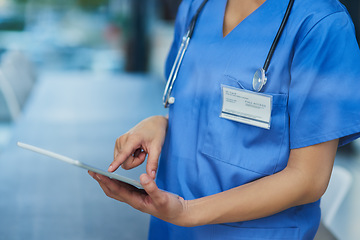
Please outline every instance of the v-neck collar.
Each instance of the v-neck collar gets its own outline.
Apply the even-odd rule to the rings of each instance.
[[[233,32],[237,32],[239,28],[241,28],[242,25],[244,25],[253,18],[260,14],[266,7],[271,1],[272,0],[267,0],[251,13],[245,18],[237,25],[225,36],[223,35],[223,31],[225,16],[225,12],[228,0],[218,1],[220,0],[216,0],[213,2],[217,2],[221,4],[221,6],[219,6],[219,9],[221,9],[220,19],[219,22],[221,23],[220,28],[220,34],[221,38],[225,39],[230,37],[235,33]]]
[[[208,0],[204,8],[200,14],[199,18],[196,24],[198,27],[198,24],[202,25],[208,29],[208,30],[213,32],[211,35],[212,42],[217,42],[219,43],[228,41],[236,36],[243,31],[246,32],[246,28],[254,27],[259,29],[259,31],[263,30],[266,31],[266,29],[261,29],[262,26],[266,27],[266,24],[274,19],[279,17],[280,21],[285,12],[288,1],[278,0],[267,0],[255,10],[250,14],[242,21],[229,33],[223,38],[223,28],[224,18],[227,0]],[[187,29],[192,18],[195,13],[201,4],[202,4],[203,0],[192,0],[187,13],[186,18],[186,29]],[[195,35],[198,30],[195,29]],[[206,22],[202,22],[203,19]]]

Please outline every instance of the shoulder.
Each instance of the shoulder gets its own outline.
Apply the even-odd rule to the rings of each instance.
[[[330,16],[335,14],[343,18],[349,18],[349,15],[345,7],[337,0],[300,0],[302,1],[297,0],[294,3],[292,14],[293,13],[294,20],[300,23],[309,25],[310,26],[317,24],[319,21],[326,20]]]
[[[195,13],[204,0],[183,0],[180,5],[178,9],[175,25],[175,31],[178,37],[184,35],[186,31],[192,17]]]
[[[196,2],[196,0],[182,0],[181,4],[179,6],[178,12],[177,14],[178,18],[186,18],[193,3],[194,2]]]
[[[192,4],[195,1],[193,0],[182,0],[181,4],[179,6],[176,18],[175,29],[179,34],[185,32],[185,27],[190,9]]]
[[[304,16],[323,17],[327,15],[339,12],[347,12],[345,7],[337,0],[295,0],[293,10],[294,8],[294,11],[298,12],[304,15]]]
[[[296,32],[296,37],[300,42],[312,31],[317,31],[318,34],[321,34],[330,31],[335,33],[337,29],[341,31],[346,28],[351,31],[354,31],[354,27],[351,18],[346,9],[338,0],[295,0],[291,15],[289,19],[292,23],[293,31]]]

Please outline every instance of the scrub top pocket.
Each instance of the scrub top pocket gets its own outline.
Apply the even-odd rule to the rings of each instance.
[[[201,152],[212,159],[223,162],[263,175],[271,175],[280,167],[286,167],[286,162],[279,162],[279,159],[288,159],[281,157],[283,153],[288,154],[287,150],[283,146],[284,138],[288,136],[287,129],[288,122],[287,111],[287,96],[284,94],[278,94],[264,93],[273,96],[273,103],[271,117],[271,125],[269,130],[229,120],[219,117],[222,105],[221,86],[222,85],[244,89],[243,84],[239,81],[229,76],[223,76],[219,84],[212,89],[211,97],[207,113],[208,115],[208,124],[202,145]]]

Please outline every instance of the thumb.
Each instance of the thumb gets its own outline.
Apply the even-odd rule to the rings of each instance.
[[[158,166],[159,157],[162,150],[152,149],[152,151],[148,153],[148,157],[146,167],[146,171],[149,176],[153,179],[155,179]]]
[[[150,197],[151,198],[154,205],[160,207],[158,206],[163,206],[167,199],[167,197],[164,191],[160,190],[157,186],[154,180],[147,174],[142,174],[140,177],[140,182],[146,192]]]

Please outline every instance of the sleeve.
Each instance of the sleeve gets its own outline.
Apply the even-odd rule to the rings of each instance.
[[[177,54],[178,50],[180,46],[182,36],[185,34],[185,25],[187,21],[187,17],[191,3],[191,0],[183,0],[180,5],[177,14],[175,22],[174,39],[169,51],[165,66],[165,79],[167,79],[170,73],[171,69],[172,66]]]
[[[290,142],[290,149],[304,147],[340,138],[339,147],[346,144],[360,136],[360,53],[358,44],[355,37],[354,27],[348,15],[344,12],[338,12],[329,15],[317,22],[305,35],[303,39],[296,48],[293,58],[291,68],[291,81],[289,91]]]

